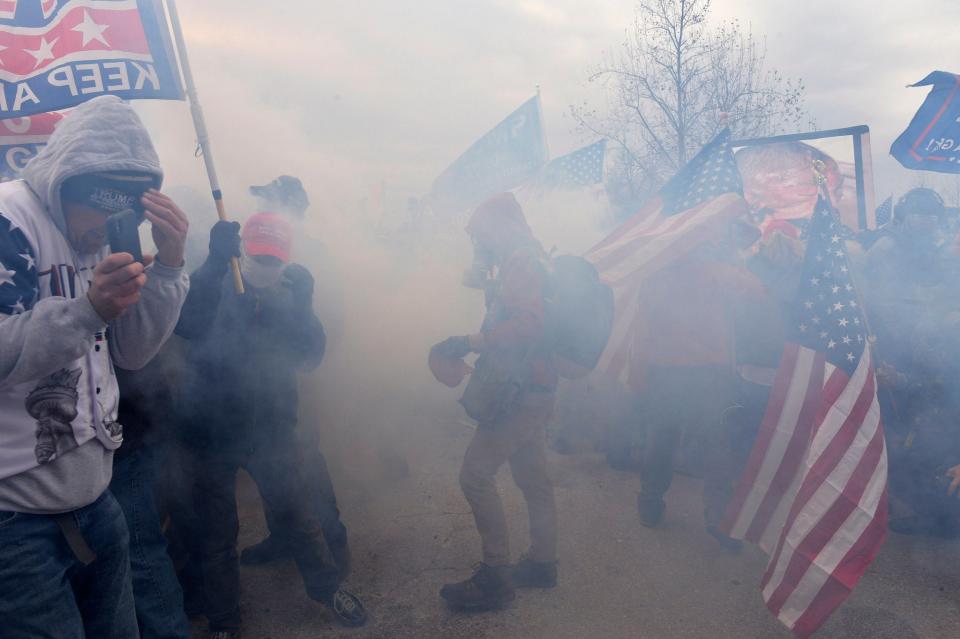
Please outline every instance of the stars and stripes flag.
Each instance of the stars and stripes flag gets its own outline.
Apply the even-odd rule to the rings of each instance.
[[[603,174],[606,140],[601,140],[550,161],[544,168],[542,181],[545,186],[556,189],[576,189],[603,182]]]
[[[887,526],[887,464],[873,362],[867,343],[868,329],[854,286],[836,212],[821,197],[810,223],[800,288],[789,317],[790,331],[759,434],[744,472],[719,528],[731,536],[759,544],[771,557],[762,582],[762,596],[771,612],[798,636],[805,637],[816,631],[848,596],[879,551]]]
[[[21,117],[70,107],[97,96],[109,94],[125,99],[149,98],[183,99],[179,70],[172,49],[163,8],[159,0],[0,0],[0,119]]]
[[[601,277],[614,290],[615,310],[613,330],[606,350],[597,368],[624,383],[629,383],[632,341],[640,314],[638,295],[643,283],[659,269],[686,253],[711,235],[722,231],[722,224],[748,211],[742,195],[742,183],[730,145],[730,132],[727,128],[706,146],[639,211],[588,252],[585,257],[595,265]]]

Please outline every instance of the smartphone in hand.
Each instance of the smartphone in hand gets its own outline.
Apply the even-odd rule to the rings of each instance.
[[[143,258],[138,229],[141,219],[140,213],[131,208],[112,215],[107,220],[107,231],[110,248],[112,253],[126,252],[131,254],[135,261],[143,263]]]

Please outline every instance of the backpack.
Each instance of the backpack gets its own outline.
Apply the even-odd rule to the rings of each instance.
[[[572,255],[561,255],[550,260],[548,266],[549,280],[545,299],[546,311],[546,334],[561,376],[570,379],[581,377],[595,368],[608,343],[612,330],[614,314],[614,299],[612,289],[601,281],[596,268],[583,257]]]

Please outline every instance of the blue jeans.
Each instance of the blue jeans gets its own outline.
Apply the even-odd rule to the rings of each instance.
[[[138,635],[130,577],[127,526],[121,509],[109,491],[105,491],[96,501],[69,514],[88,546],[97,556],[89,565],[81,564],[68,544],[55,516],[0,511],[0,634],[5,639],[136,639]]]
[[[151,445],[143,445],[129,452],[115,455],[113,473],[110,488],[125,514],[130,534],[130,562],[136,615],[142,639],[190,639],[189,623],[183,608],[183,597],[173,564],[167,552],[166,540],[162,532],[157,496],[157,468],[155,448]]]

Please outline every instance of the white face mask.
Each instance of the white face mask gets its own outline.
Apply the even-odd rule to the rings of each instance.
[[[250,287],[260,289],[267,288],[276,284],[279,282],[286,264],[272,265],[264,265],[254,259],[242,250],[240,261],[240,269],[244,280]]]

